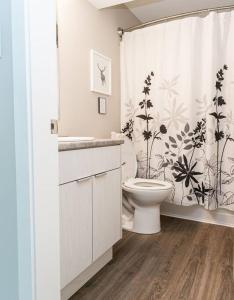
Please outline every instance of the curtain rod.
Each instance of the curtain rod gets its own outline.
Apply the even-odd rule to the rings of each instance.
[[[171,16],[164,17],[159,19],[148,22],[132,27],[126,29],[118,28],[118,33],[121,39],[122,39],[123,34],[126,32],[131,32],[135,30],[143,28],[157,24],[181,18],[191,16],[202,13],[208,13],[214,11],[220,11],[225,10],[234,9],[234,5],[229,5],[231,6],[227,6],[212,8],[203,9],[185,13],[183,13]]]

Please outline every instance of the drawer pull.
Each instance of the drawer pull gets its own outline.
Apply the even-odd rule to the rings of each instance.
[[[87,181],[91,179],[91,177],[87,177],[80,179],[76,180],[77,183],[81,183]]]
[[[102,177],[107,175],[107,172],[105,172],[95,175],[96,178]]]

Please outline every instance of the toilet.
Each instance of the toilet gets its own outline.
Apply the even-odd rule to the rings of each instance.
[[[143,234],[153,234],[161,231],[160,220],[160,206],[162,202],[170,198],[173,188],[172,184],[168,182],[159,180],[139,178],[135,178],[137,173],[137,161],[136,156],[132,142],[126,139],[124,144],[122,146],[122,180],[123,202],[123,228],[130,231]]]

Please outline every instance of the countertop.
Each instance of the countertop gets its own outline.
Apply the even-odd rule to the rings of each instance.
[[[84,149],[91,148],[104,147],[111,146],[120,145],[124,143],[124,140],[122,139],[93,139],[95,140],[88,141],[70,142],[59,142],[58,144],[58,148],[59,152],[66,151]]]

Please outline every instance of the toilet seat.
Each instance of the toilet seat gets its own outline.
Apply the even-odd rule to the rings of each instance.
[[[136,190],[149,190],[153,191],[162,190],[167,190],[172,189],[172,185],[171,183],[159,180],[150,179],[138,178],[131,178],[127,180],[126,180],[123,185],[124,186],[131,189]]]

